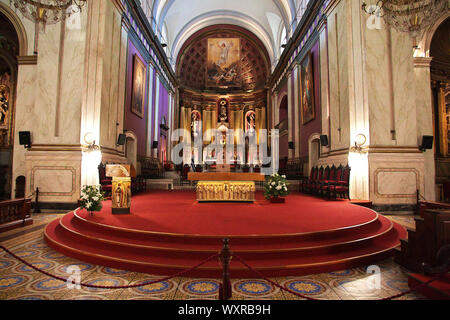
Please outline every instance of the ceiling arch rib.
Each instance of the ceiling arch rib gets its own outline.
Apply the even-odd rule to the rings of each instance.
[[[275,45],[272,38],[262,26],[254,19],[239,12],[219,10],[215,12],[209,12],[196,17],[186,24],[177,35],[173,42],[171,53],[172,61],[176,61],[181,48],[185,41],[196,32],[208,26],[219,24],[233,24],[244,28],[254,33],[263,43],[269,55],[270,60],[272,64],[276,61],[277,52],[275,50]]]

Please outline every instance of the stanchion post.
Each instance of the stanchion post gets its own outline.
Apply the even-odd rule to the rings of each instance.
[[[41,211],[39,205],[39,190],[37,186],[35,194],[35,208],[33,212],[34,213],[41,213]]]
[[[228,300],[232,297],[232,293],[231,282],[229,276],[229,264],[232,257],[231,250],[230,252],[229,245],[229,240],[230,239],[227,238],[223,239],[223,247],[220,254],[219,259],[221,261],[222,265],[223,276],[221,290],[219,294],[219,299],[222,300]]]

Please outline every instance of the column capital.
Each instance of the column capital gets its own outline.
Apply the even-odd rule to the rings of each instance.
[[[414,67],[417,68],[429,68],[431,64],[432,58],[430,57],[414,57]]]

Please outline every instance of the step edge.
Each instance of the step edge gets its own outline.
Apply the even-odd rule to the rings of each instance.
[[[61,247],[70,252],[101,259],[137,265],[152,267],[170,268],[177,269],[188,269],[193,266],[159,264],[125,259],[94,253],[81,251],[56,241],[47,234],[47,227],[44,231],[44,237],[46,241],[58,247]],[[295,265],[287,265],[264,267],[252,267],[257,270],[263,270],[298,269],[316,266],[324,266],[358,260],[383,254],[394,249],[397,246],[391,246],[385,249],[370,253],[358,256],[350,257],[343,259],[329,261]],[[199,267],[198,270],[221,270],[221,267]],[[244,267],[238,268],[230,266],[230,270],[245,270],[248,269]]]
[[[343,246],[358,243],[362,243],[385,235],[393,230],[394,226],[393,222],[388,219],[386,219],[390,224],[388,228],[382,232],[374,235],[347,241],[316,246],[283,248],[277,248],[265,250],[264,249],[258,250],[232,250],[232,252],[239,253],[268,253],[266,254],[281,252],[279,253],[292,252],[298,252],[312,250],[329,248]],[[218,250],[206,249],[199,249],[162,247],[142,245],[142,244],[125,243],[107,239],[98,238],[91,235],[82,234],[79,231],[73,230],[68,226],[64,225],[62,216],[59,223],[67,232],[92,241],[120,246],[129,247],[140,249],[165,251],[178,252],[216,253],[220,251],[221,246],[219,246]]]

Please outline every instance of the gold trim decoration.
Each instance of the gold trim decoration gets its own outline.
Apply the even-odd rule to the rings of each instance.
[[[199,181],[196,188],[197,198],[198,202],[221,202],[225,201],[232,202],[255,202],[255,191],[256,189],[254,181]]]
[[[38,56],[36,55],[30,55],[26,56],[19,56],[17,57],[18,65],[36,65],[38,61]]]

